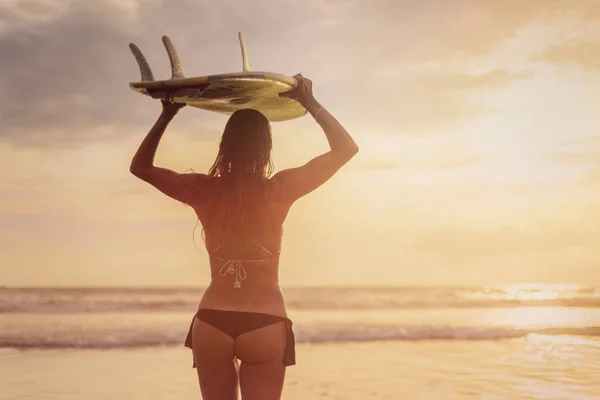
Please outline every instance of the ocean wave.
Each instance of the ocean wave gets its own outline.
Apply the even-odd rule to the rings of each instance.
[[[496,289],[479,288],[331,288],[294,288],[285,290],[286,303],[289,309],[296,310],[369,310],[453,308],[498,308],[521,307],[571,307],[600,308],[600,291],[592,288],[571,289],[547,293],[529,289],[522,293],[516,294]],[[82,313],[135,311],[188,312],[196,309],[204,291],[200,289],[13,289],[0,288],[0,313]]]
[[[460,300],[443,302],[423,301],[405,301],[401,300],[360,302],[346,299],[341,301],[335,300],[324,301],[298,300],[285,301],[289,310],[312,310],[316,311],[337,310],[382,310],[405,309],[438,309],[461,308],[504,308],[527,307],[565,307],[600,308],[600,299],[566,299],[544,300],[504,300],[470,301]],[[196,309],[199,301],[89,301],[77,302],[56,300],[51,302],[41,301],[33,301],[17,303],[0,299],[0,313],[90,313],[113,312],[154,312],[158,311],[169,312],[189,312]]]
[[[464,327],[465,328],[448,327],[422,326],[420,327],[355,329],[351,330],[316,330],[296,329],[296,343],[341,343],[387,341],[459,340],[467,341],[482,340],[501,340],[523,338],[533,334],[559,336],[569,335],[588,338],[589,342],[600,347],[600,327],[572,328],[516,329],[502,327],[486,328]],[[141,332],[124,331],[108,334],[88,333],[84,335],[80,333],[62,333],[58,335],[8,335],[0,333],[0,348],[37,349],[65,349],[70,348],[93,349],[129,348],[174,346],[183,345],[186,332]]]

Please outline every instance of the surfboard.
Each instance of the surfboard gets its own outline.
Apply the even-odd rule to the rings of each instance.
[[[201,109],[226,114],[231,114],[239,109],[250,108],[260,111],[271,121],[285,121],[306,115],[307,110],[294,100],[277,96],[278,94],[295,88],[297,84],[296,79],[279,73],[250,71],[245,43],[242,33],[238,32],[242,54],[243,68],[242,72],[193,77],[184,77],[179,57],[172,42],[167,36],[163,36],[162,40],[170,59],[172,78],[164,80],[156,80],[145,57],[139,48],[131,42],[129,46],[139,66],[141,75],[141,81],[128,84],[132,90],[155,99],[161,99],[181,103]]]

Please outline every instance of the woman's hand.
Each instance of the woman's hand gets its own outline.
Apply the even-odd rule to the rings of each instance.
[[[310,79],[303,77],[300,73],[293,76],[298,82],[297,86],[293,89],[289,91],[278,94],[281,97],[289,98],[297,101],[301,104],[306,107],[310,105],[314,100],[312,89],[312,82]]]
[[[186,106],[186,104],[182,103],[175,103],[165,100],[161,100],[161,101],[163,108],[162,113],[165,117],[169,118],[173,118],[178,112],[180,109]]]

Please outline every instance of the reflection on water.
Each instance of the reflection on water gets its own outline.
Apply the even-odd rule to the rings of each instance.
[[[517,308],[489,309],[484,312],[479,321],[483,323],[498,326],[507,326],[519,329],[547,328],[556,327],[578,327],[593,326],[592,322],[592,317],[593,313],[581,308],[558,307],[519,307]],[[600,320],[595,323],[600,326]]]
[[[580,292],[583,288],[578,285],[552,284],[517,284],[513,285],[508,285],[504,287],[507,299],[528,300],[541,300],[556,299],[562,296],[560,294],[568,294]]]
[[[522,301],[535,300],[541,301],[546,300],[586,298],[592,298],[600,295],[600,291],[595,288],[572,284],[512,284],[501,286],[486,286],[480,291],[476,291],[470,290],[465,292],[464,295],[472,298],[483,298],[499,300],[518,300]]]

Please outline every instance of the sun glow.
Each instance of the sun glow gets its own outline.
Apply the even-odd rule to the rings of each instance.
[[[550,284],[516,284],[506,286],[502,289],[505,293],[504,298],[512,300],[550,300],[564,297],[563,293],[572,293],[582,289],[582,287],[578,285]]]

